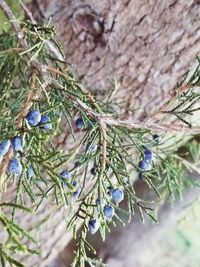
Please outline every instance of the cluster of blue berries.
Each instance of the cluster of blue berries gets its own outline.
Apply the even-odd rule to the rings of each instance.
[[[12,148],[14,152],[23,152],[22,140],[21,136],[14,136],[11,141],[9,140],[5,140],[0,143],[0,160],[1,162],[3,158],[10,148]],[[7,170],[7,173],[15,175],[20,175],[22,172],[22,165],[20,161],[17,157],[13,157],[9,162]],[[28,174],[31,178],[34,174],[31,164],[28,168]]]
[[[28,123],[31,127],[36,126],[41,126],[39,127],[45,130],[51,130],[52,128],[52,124],[50,119],[49,116],[45,115],[42,115],[39,111],[35,110],[32,111],[31,111],[27,114],[26,118]]]
[[[141,168],[139,169],[143,171],[147,171],[151,170],[152,166],[153,153],[152,152],[150,149],[146,148],[144,152],[144,159],[139,162],[138,167]]]
[[[112,198],[112,199],[115,203],[117,206],[124,198],[124,194],[123,190],[119,188],[113,189],[112,187],[108,187],[108,193],[107,191],[108,196]],[[113,206],[109,204],[105,204],[103,208],[103,212],[106,220],[110,221],[111,220],[115,214],[115,210]],[[92,218],[89,222],[88,227],[91,234],[95,234],[98,230],[100,226],[99,220],[95,218]],[[98,200],[97,198],[96,203],[97,206],[100,205],[101,202],[99,198]]]
[[[11,141],[9,140],[5,140],[0,143],[0,157],[2,162],[3,158],[9,150],[11,146],[12,147],[14,151],[18,151],[22,152],[23,150],[22,145],[22,141],[20,136],[14,136]],[[11,174],[15,174],[17,175],[21,174],[22,170],[22,166],[20,161],[18,158],[15,158],[11,159],[8,165],[7,172]]]
[[[92,129],[95,124],[95,122],[93,121],[87,121],[87,123],[85,124],[83,119],[82,117],[78,117],[75,122],[76,129],[81,130],[86,126],[88,127],[86,128]]]
[[[139,162],[138,166],[141,171],[143,171],[139,173],[139,179],[142,180],[144,179],[143,173],[142,172],[143,172],[150,171],[152,168],[153,153],[149,148],[145,148],[144,153],[144,159]],[[153,140],[155,143],[159,143],[160,141],[160,136],[156,134],[153,135]]]
[[[41,115],[40,111],[34,110],[32,111],[31,111],[27,114],[26,119],[28,123],[31,127],[39,125],[41,129],[47,130],[51,130],[52,129],[52,125],[50,121],[50,118],[46,115]],[[9,140],[5,140],[0,143],[0,163],[5,155],[9,150],[11,146],[13,150],[15,152],[23,152],[22,140],[21,136],[17,136],[19,135],[13,137],[11,141]],[[15,175],[20,175],[22,172],[22,165],[19,159],[15,156],[15,157],[11,159],[8,165],[7,172],[7,173]],[[29,165],[28,168],[28,177],[32,177],[35,175],[33,169],[31,165]]]
[[[67,170],[65,170],[61,172],[60,175],[63,179],[68,181],[68,183],[71,178],[71,173]],[[78,198],[80,196],[81,190],[80,188],[76,189],[72,194],[72,195],[74,198]],[[74,180],[73,181],[72,179],[71,184],[74,188],[77,186],[77,182]],[[76,162],[75,165],[77,164]]]

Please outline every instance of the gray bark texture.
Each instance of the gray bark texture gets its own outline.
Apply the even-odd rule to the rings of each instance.
[[[170,0],[166,1],[150,0],[98,0],[39,0],[34,2],[32,9],[34,16],[38,21],[51,19],[56,28],[57,38],[63,45],[67,61],[78,76],[93,93],[103,98],[110,93],[112,79],[115,78],[119,82],[119,87],[115,96],[116,102],[124,102],[122,113],[125,117],[131,117],[128,110],[135,109],[134,120],[143,120],[161,106],[172,94],[177,81],[194,62],[196,56],[200,50],[200,26],[199,22],[200,12],[200,2],[196,0]],[[44,223],[37,232],[42,250],[42,256],[27,256],[23,257],[24,262],[29,266],[39,267],[48,266],[52,260],[69,242],[72,235],[66,231],[65,217],[67,213],[62,207],[51,212],[51,216],[48,223]],[[22,216],[18,218],[21,224],[29,228],[37,224],[47,214],[53,209],[50,201],[45,205],[33,216]],[[67,145],[68,140],[64,133],[58,141],[59,145]],[[6,196],[13,196],[13,190],[9,188]]]

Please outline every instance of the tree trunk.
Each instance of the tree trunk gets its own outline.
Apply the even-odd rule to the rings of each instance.
[[[178,80],[194,62],[196,56],[200,49],[200,27],[199,23],[200,5],[199,0],[170,0],[166,1],[146,0],[125,0],[121,1],[113,0],[83,0],[40,0],[35,0],[33,7],[34,17],[39,20],[46,20],[51,16],[56,28],[57,37],[64,47],[67,61],[80,78],[93,93],[104,98],[112,91],[111,85],[112,77],[118,81],[119,87],[115,95],[115,100],[123,104],[122,114],[127,117],[131,117],[135,120],[142,120],[153,113],[164,102],[169,98]],[[66,232],[66,228],[63,209],[59,209],[52,215],[50,220],[39,233],[42,251],[42,257],[31,256],[23,257],[27,266],[47,266],[54,256],[64,248],[71,238],[71,234]],[[48,205],[45,205],[35,217],[22,218],[26,225],[35,225],[39,220],[40,214],[48,213]],[[60,143],[65,145],[67,140],[63,134]],[[135,110],[134,114],[128,110]]]

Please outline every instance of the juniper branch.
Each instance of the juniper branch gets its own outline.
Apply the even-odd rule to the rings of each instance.
[[[144,146],[149,145],[154,148],[155,143],[151,142],[148,135],[153,131],[172,132],[178,132],[182,131],[188,134],[200,132],[198,127],[191,128],[177,124],[166,124],[162,123],[158,120],[158,116],[164,113],[169,105],[175,100],[190,89],[190,86],[186,84],[179,87],[175,96],[160,108],[161,109],[149,119],[143,122],[134,122],[126,120],[122,120],[118,117],[107,111],[101,103],[96,100],[88,90],[72,78],[69,73],[65,73],[55,59],[54,61],[49,59],[49,52],[54,53],[51,47],[47,49],[42,47],[36,51],[38,55],[30,57],[34,47],[38,47],[40,44],[29,41],[27,37],[27,43],[22,47],[23,51],[21,54],[20,62],[28,67],[28,74],[32,73],[31,83],[28,87],[28,96],[23,103],[21,101],[22,111],[18,116],[17,127],[21,127],[27,113],[31,106],[31,102],[34,100],[36,83],[41,86],[41,91],[37,92],[37,102],[34,106],[41,107],[45,105],[55,113],[53,106],[55,104],[67,113],[77,114],[78,112],[88,121],[95,120],[95,127],[90,130],[87,129],[84,136],[79,145],[71,154],[67,155],[60,154],[55,151],[51,143],[45,144],[46,139],[46,135],[34,129],[33,132],[27,130],[27,139],[29,148],[33,143],[33,148],[37,153],[30,153],[25,160],[25,164],[33,161],[37,165],[36,172],[38,178],[33,181],[39,190],[38,196],[42,196],[38,206],[51,192],[55,198],[58,205],[61,198],[62,204],[68,202],[68,197],[63,189],[64,185],[68,187],[68,195],[71,194],[72,185],[69,183],[74,180],[65,183],[58,173],[60,166],[69,162],[69,160],[75,159],[79,160],[84,169],[84,176],[82,184],[81,195],[78,210],[72,218],[72,226],[76,229],[76,223],[79,218],[84,219],[84,236],[81,240],[81,249],[85,250],[86,236],[88,219],[94,217],[95,213],[94,209],[98,207],[94,203],[96,196],[103,198],[105,202],[121,212],[120,208],[112,203],[107,194],[107,185],[114,187],[115,183],[111,180],[116,180],[116,184],[124,189],[127,195],[129,210],[129,215],[133,213],[135,206],[139,208],[142,217],[144,212],[154,220],[151,212],[152,207],[148,206],[146,202],[138,198],[132,188],[132,182],[129,178],[128,168],[133,168],[137,172],[141,172],[141,170],[131,157],[129,148],[134,148],[137,152],[137,156],[143,159],[144,153]],[[180,195],[182,184],[180,173],[172,166],[172,162],[168,159],[166,168],[173,174],[174,189],[170,180],[166,175],[166,181],[171,191],[171,195],[176,194]],[[161,176],[161,171],[158,166],[151,171],[143,173],[149,186],[156,190],[159,188],[159,183],[155,185],[151,179],[155,176]],[[93,163],[97,171],[90,183],[90,187],[85,188],[85,183],[89,165]],[[99,217],[103,220],[101,232],[103,238],[105,235],[105,231],[109,229],[108,224],[103,213],[102,204],[99,208]],[[86,150],[81,150],[82,146],[91,141],[98,143],[98,150],[94,152],[90,153]],[[30,30],[31,34],[38,34],[38,29],[36,25],[25,24],[25,30]],[[26,180],[27,175],[22,174],[19,179],[19,186],[17,189],[17,196]],[[50,187],[45,192],[37,183],[37,179]],[[35,195],[29,183],[29,191],[30,198],[34,201]],[[41,174],[46,169],[48,182],[41,178]],[[85,262],[87,257],[84,253],[79,260]],[[14,48],[3,53],[19,52]],[[9,20],[14,17],[9,12],[8,16]],[[35,143],[31,141],[31,137],[37,139]],[[42,96],[46,97],[48,103],[46,104]],[[13,27],[18,37],[18,30],[13,26]],[[69,121],[69,128],[72,129],[71,123]],[[20,77],[21,84],[24,78]],[[38,37],[44,42],[43,37]],[[116,216],[119,221],[122,220]],[[5,10],[5,2],[3,6]],[[26,9],[26,13],[30,16]],[[29,49],[28,45],[32,45]],[[24,61],[28,58],[28,62]],[[76,170],[75,166],[72,170]],[[78,173],[74,172],[74,176]]]

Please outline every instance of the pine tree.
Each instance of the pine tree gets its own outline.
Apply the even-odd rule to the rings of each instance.
[[[3,238],[1,242],[0,251],[1,265],[24,266],[18,259],[18,253],[41,253],[36,238],[33,237],[33,229],[26,229],[18,224],[18,217],[30,212],[36,217],[41,205],[45,205],[46,199],[51,199],[53,209],[64,207],[67,214],[66,223],[66,233],[72,230],[74,236],[77,240],[77,249],[73,266],[83,266],[87,263],[91,266],[104,265],[100,259],[88,257],[88,251],[96,252],[87,240],[87,236],[99,231],[104,241],[111,225],[116,225],[116,221],[124,224],[119,213],[124,213],[130,222],[136,208],[140,211],[142,222],[147,215],[157,223],[155,209],[160,199],[167,194],[171,200],[182,197],[183,189],[189,185],[200,185],[197,180],[189,179],[185,173],[189,165],[192,169],[194,165],[177,152],[173,138],[177,137],[181,145],[187,141],[187,152],[194,156],[196,144],[193,140],[200,130],[196,115],[199,111],[200,95],[198,91],[200,79],[200,61],[195,71],[187,72],[177,84],[173,97],[144,122],[125,120],[121,118],[119,112],[120,106],[113,101],[113,95],[117,89],[114,82],[112,94],[103,101],[92,95],[73,74],[65,61],[63,52],[61,47],[54,38],[55,33],[50,21],[48,24],[37,24],[25,6],[20,4],[31,20],[18,20],[5,0],[0,0],[0,6],[12,28],[0,34],[0,55],[1,59],[0,86],[1,93],[0,104],[2,110],[0,154],[1,158],[0,173],[1,208],[0,215],[1,230]],[[140,179],[150,187],[157,195],[157,200],[153,201],[139,198],[133,187],[133,183],[136,179]],[[68,137],[67,150],[60,149],[58,140],[61,135],[65,124],[67,124]],[[6,199],[6,188],[14,183],[16,195],[14,199]],[[120,203],[124,198],[127,203],[127,210],[120,209]],[[49,210],[49,214],[42,219],[41,224],[48,219],[53,211]]]

